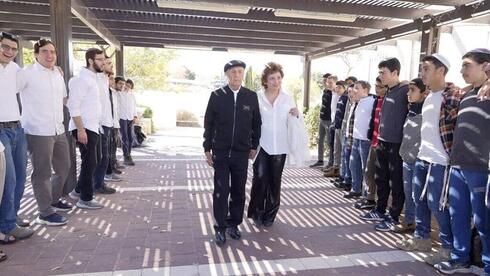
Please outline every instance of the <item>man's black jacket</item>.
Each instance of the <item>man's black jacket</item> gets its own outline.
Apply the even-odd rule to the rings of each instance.
[[[241,87],[237,95],[237,100],[235,105],[234,93],[228,86],[212,91],[208,104],[204,120],[204,141],[203,146],[205,152],[212,150],[214,151],[218,150],[247,152],[258,147],[261,133],[261,119],[257,94],[247,88]]]

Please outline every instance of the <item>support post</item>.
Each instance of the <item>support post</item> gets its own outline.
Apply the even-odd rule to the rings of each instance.
[[[55,43],[57,50],[57,60],[58,66],[60,66],[64,73],[65,82],[68,83],[68,81],[71,77],[73,73],[72,60],[72,25],[71,2],[64,0],[50,0],[51,36],[52,41]]]
[[[23,52],[23,48],[24,42],[22,38],[23,37],[19,37],[18,47],[18,51],[17,56],[16,56],[14,61],[16,62],[19,67],[24,67]]]
[[[304,59],[304,70],[303,74],[304,84],[304,91],[303,106],[306,111],[309,108],[310,96],[310,90],[311,70],[311,56],[305,54]]]
[[[423,57],[433,54],[438,52],[441,32],[440,27],[437,27],[435,22],[432,18],[431,20],[422,23],[421,48],[419,61],[421,61]],[[419,74],[421,69],[419,65]]]
[[[120,45],[120,50],[116,50],[116,75],[120,76],[124,76],[124,47],[121,43]]]

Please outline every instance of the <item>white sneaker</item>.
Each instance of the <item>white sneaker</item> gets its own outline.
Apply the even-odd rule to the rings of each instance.
[[[69,197],[74,200],[78,200],[80,197],[80,193],[76,192],[76,190],[74,189],[69,193]]]
[[[79,200],[76,204],[77,207],[83,209],[88,209],[92,210],[99,209],[103,208],[104,206],[93,199],[94,200],[88,201],[84,201],[80,199]]]
[[[112,182],[119,182],[123,180],[120,177],[113,173],[114,174],[106,175],[104,178],[105,181]]]

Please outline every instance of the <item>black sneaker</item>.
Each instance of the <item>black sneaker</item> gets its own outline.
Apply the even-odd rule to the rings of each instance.
[[[73,209],[73,205],[67,202],[64,202],[60,200],[56,203],[51,205],[56,211],[66,212],[71,210]]]
[[[125,156],[124,159],[124,164],[130,166],[134,166],[135,164],[131,157],[132,156]]]
[[[349,194],[344,194],[344,196],[343,197],[347,199],[357,198],[361,196],[363,194],[360,192],[352,192],[354,191],[347,193]]]
[[[102,194],[112,194],[116,193],[116,190],[114,188],[108,187],[105,185],[102,186],[102,187],[95,189],[95,193]]]
[[[376,202],[374,200],[362,199],[354,204],[354,207],[357,209],[371,209],[375,207],[376,206]]]
[[[50,226],[60,226],[65,225],[68,221],[68,219],[67,218],[57,214],[58,213],[54,213],[52,214],[44,217],[40,215],[39,215],[36,221],[37,223]]]
[[[451,261],[447,261],[439,263],[434,265],[435,268],[442,273],[446,274],[463,273],[470,273],[472,272],[471,265],[470,263],[462,263],[456,262],[453,260],[449,260]]]
[[[116,168],[112,168],[113,173],[118,174],[118,175],[122,174],[122,171],[120,169]]]
[[[345,184],[343,188],[344,188],[344,191],[349,192],[351,191],[352,187],[350,184]]]
[[[228,228],[227,228],[226,232],[231,238],[235,240],[239,240],[241,237],[241,233],[237,226],[232,226]]]
[[[322,161],[317,161],[317,162],[309,166],[311,168],[322,166],[324,165],[324,162]]]

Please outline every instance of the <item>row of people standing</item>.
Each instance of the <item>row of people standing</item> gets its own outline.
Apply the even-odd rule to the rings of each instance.
[[[489,208],[485,204],[490,183],[488,179],[490,139],[488,129],[490,125],[490,101],[481,99],[488,94],[488,77],[484,71],[490,67],[490,53],[488,49],[479,48],[468,52],[462,58],[461,74],[470,87],[458,89],[444,78],[451,66],[446,58],[438,53],[423,58],[421,66],[421,77],[406,83],[399,80],[400,62],[394,58],[383,61],[379,64],[379,76],[376,81],[377,98],[367,95],[370,85],[360,80],[344,92],[345,82],[336,82],[335,93],[348,96],[347,105],[338,100],[336,112],[345,115],[333,124],[335,129],[340,123],[341,137],[334,136],[332,167],[326,169],[325,177],[337,176],[335,157],[338,147],[342,148],[342,166],[334,185],[347,191],[343,198],[358,199],[353,206],[359,209],[373,209],[359,217],[364,220],[377,222],[375,229],[379,231],[391,231],[398,232],[414,230],[413,238],[397,241],[396,246],[403,250],[431,252],[430,230],[431,214],[435,217],[439,227],[439,237],[443,246],[435,253],[424,259],[443,273],[470,272],[470,255],[471,221],[473,221],[482,242],[485,275],[490,275],[490,236],[488,226],[490,222]],[[405,212],[405,221],[400,220],[403,208]],[[322,165],[317,162],[314,166]]]
[[[68,200],[68,196],[77,200],[76,207],[84,209],[101,209],[103,205],[94,200],[94,193],[107,194],[116,193],[115,189],[107,186],[106,181],[122,181],[118,175],[124,167],[118,164],[116,156],[116,140],[125,135],[123,130],[119,135],[117,131],[123,123],[126,128],[131,125],[126,118],[117,114],[130,114],[133,121],[136,117],[134,97],[130,91],[133,86],[132,82],[120,78],[116,87],[111,60],[99,49],[91,48],[85,53],[86,66],[81,69],[80,74],[70,80],[67,92],[63,72],[56,66],[57,56],[56,46],[50,40],[42,39],[34,44],[35,62],[22,69],[14,61],[19,49],[19,43],[16,36],[3,32],[0,37],[0,82],[3,88],[0,104],[0,148],[5,158],[5,166],[0,166],[0,176],[5,173],[5,178],[0,180],[0,190],[3,189],[0,207],[0,242],[6,244],[30,237],[35,231],[29,227],[31,223],[18,215],[26,181],[28,156],[32,164],[31,182],[39,213],[35,222],[43,225],[58,226],[66,224],[68,220],[63,213],[72,210],[73,206]],[[73,159],[69,149],[73,140],[78,146],[82,161],[77,184],[67,181]],[[125,164],[134,165],[130,153],[131,143],[123,138],[129,149],[125,151]],[[67,106],[70,116],[69,128],[65,130],[64,113]]]

